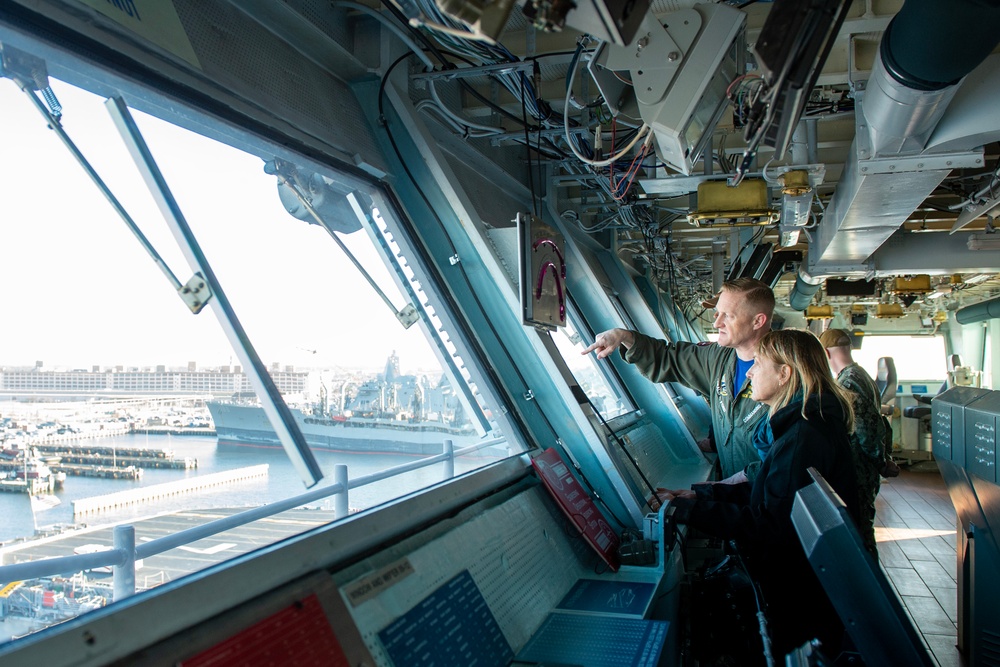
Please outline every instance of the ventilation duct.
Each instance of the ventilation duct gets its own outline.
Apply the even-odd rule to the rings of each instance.
[[[856,136],[840,182],[809,252],[809,270],[813,273],[864,274],[864,262],[888,239],[953,169],[983,167],[982,150],[927,154],[921,152],[964,76],[981,63],[996,45],[1000,20],[1000,2],[980,0],[957,0],[949,3],[932,0],[908,0],[887,28],[880,45],[880,53],[864,93],[858,95],[856,110]]]
[[[982,302],[959,309],[955,313],[955,319],[960,324],[971,324],[988,320],[1000,317],[1000,298],[996,298]]]

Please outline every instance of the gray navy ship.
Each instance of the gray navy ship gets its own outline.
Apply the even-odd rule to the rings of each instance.
[[[450,440],[456,449],[479,441],[479,435],[467,419],[447,380],[442,377],[437,383],[428,382],[427,378],[400,374],[398,357],[394,352],[387,360],[384,371],[377,376],[354,387],[348,381],[342,384],[340,397],[331,402],[324,387],[318,404],[290,409],[307,442],[313,447],[330,450],[370,453],[399,453],[421,455],[441,453],[445,440]],[[236,396],[231,400],[206,402],[215,425],[219,444],[281,447],[281,443],[263,408],[255,401]]]

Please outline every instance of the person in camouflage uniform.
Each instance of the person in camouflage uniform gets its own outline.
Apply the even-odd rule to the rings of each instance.
[[[855,427],[851,437],[852,449],[857,471],[861,519],[859,530],[866,548],[877,559],[874,524],[875,516],[875,502],[880,486],[880,471],[885,461],[884,443],[885,431],[884,421],[881,415],[879,393],[875,382],[863,368],[853,361],[850,335],[844,329],[828,329],[820,337],[839,385],[854,394]]]
[[[717,344],[681,342],[672,343],[624,329],[613,329],[597,335],[594,343],[584,350],[583,355],[596,350],[598,359],[605,358],[621,346],[622,357],[653,382],[678,382],[708,397],[712,416],[712,428],[723,480],[729,483],[752,482],[762,463],[753,445],[753,435],[758,424],[767,414],[766,406],[751,399],[751,385],[745,374],[752,364],[758,342],[770,330],[775,300],[772,290],[763,282],[747,277],[725,282],[715,304],[715,326],[719,333]]]

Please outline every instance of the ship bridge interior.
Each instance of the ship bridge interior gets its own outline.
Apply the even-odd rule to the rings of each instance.
[[[994,0],[654,1],[511,2],[468,0],[11,0],[0,4],[0,74],[21,89],[78,161],[53,96],[50,79],[99,95],[192,273],[170,278],[192,317],[215,314],[297,476],[286,510],[339,493],[346,499],[320,523],[302,520],[297,532],[203,559],[171,581],[137,591],[134,565],[200,539],[238,540],[236,518],[138,541],[117,528],[108,550],[76,556],[56,550],[0,563],[8,583],[98,566],[114,568],[114,602],[0,645],[0,664],[93,665],[222,664],[413,665],[590,663],[597,655],[547,653],[598,636],[634,652],[635,664],[687,665],[684,537],[646,501],[657,487],[684,488],[712,477],[714,461],[698,448],[711,422],[704,397],[678,384],[652,384],[616,355],[603,362],[578,354],[599,332],[620,326],[676,341],[708,342],[713,332],[713,298],[727,279],[750,276],[774,286],[780,325],[943,337],[948,354],[978,349],[979,368],[1000,362],[982,351],[989,342],[1000,345],[994,310],[1000,291],[1000,237],[993,225],[1000,200],[1000,68],[996,67],[1000,5]],[[341,315],[350,323],[388,314],[387,326],[424,336],[477,440],[400,468],[440,465],[445,478],[400,487],[361,512],[349,512],[345,494],[356,482],[322,465],[263,364],[210,263],[132,115],[146,114],[255,156],[291,225],[319,225],[352,258],[341,239],[364,238],[384,265],[384,279],[359,268],[370,303]],[[871,664],[932,664],[896,602],[874,625],[893,637],[855,636]],[[639,610],[595,616],[551,613],[574,590],[585,600],[626,589]],[[819,481],[805,511],[839,512]],[[239,220],[217,219],[210,226],[230,240],[245,241]],[[966,634],[986,625],[988,611],[964,616]],[[421,658],[408,638],[413,631],[434,644]],[[555,248],[542,266],[531,262],[539,245]],[[473,634],[451,639],[466,619]],[[323,396],[354,391],[346,381]],[[106,191],[115,215],[134,227]]]

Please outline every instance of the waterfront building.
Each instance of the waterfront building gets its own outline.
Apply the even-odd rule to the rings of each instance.
[[[89,370],[79,369],[65,371],[47,370],[37,367],[29,369],[0,368],[0,392],[9,393],[37,392],[154,394],[159,393],[187,393],[204,395],[225,396],[254,391],[247,376],[239,367],[199,370],[193,369],[171,370],[159,365],[155,370],[122,367]],[[307,390],[309,373],[287,367],[283,370],[274,368],[269,372],[280,392],[285,395],[300,394]]]

